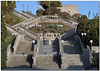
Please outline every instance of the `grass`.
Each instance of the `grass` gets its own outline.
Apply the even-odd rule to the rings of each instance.
[[[12,26],[22,21],[23,21],[23,20],[13,15],[13,14],[8,13],[6,14],[2,15],[6,17],[3,18],[3,21],[10,25],[11,26]]]
[[[1,69],[6,68],[6,66],[7,54],[6,55],[8,45],[12,43],[13,39],[11,34],[8,34],[5,39],[2,39],[1,42]]]
[[[43,26],[41,27],[39,27],[33,26],[29,28],[28,29],[36,33],[48,33],[46,32],[55,33],[61,33],[62,34],[67,31],[71,29],[63,24],[64,23],[58,22],[60,23],[38,23],[38,24]],[[63,27],[57,27],[57,25],[63,25]]]

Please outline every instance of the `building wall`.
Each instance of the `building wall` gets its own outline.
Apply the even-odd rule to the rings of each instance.
[[[67,12],[70,13],[71,17],[73,14],[79,13],[78,8],[78,6],[76,5],[63,5],[61,8],[62,13],[63,12]]]

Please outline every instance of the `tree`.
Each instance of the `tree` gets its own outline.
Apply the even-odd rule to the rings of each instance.
[[[71,17],[69,13],[65,12],[63,12],[59,15],[62,17],[66,19]]]
[[[93,56],[92,62],[94,63],[92,63],[94,68],[95,66],[99,71],[99,53],[94,53]]]
[[[93,45],[98,46],[99,44],[99,19],[91,19],[91,20],[87,18],[88,17],[84,15],[83,17],[82,15],[82,17],[78,19],[80,23],[78,24],[77,31],[80,36],[81,36],[81,33],[84,32],[88,34],[85,36],[85,40],[86,44],[90,45],[90,41],[92,38],[93,42]]]
[[[51,2],[47,1],[39,1],[39,4],[46,10],[48,7],[49,9],[49,4],[50,2],[50,7],[61,7],[62,5],[60,1],[49,1]]]
[[[2,14],[1,15],[1,39],[4,39],[5,38],[7,34],[7,30],[5,24],[4,25]]]
[[[44,14],[44,10],[42,9],[40,9],[36,11],[36,15],[39,16],[40,16]]]
[[[1,1],[1,13],[4,14],[9,13],[7,12],[11,13],[12,13],[12,12],[16,6],[15,1],[11,2],[13,1],[7,1],[8,6],[6,6],[6,1]]]
[[[77,20],[79,18],[80,14],[76,13],[77,14],[73,14],[72,17],[72,18]]]
[[[58,8],[54,7],[50,7],[50,15],[60,14],[59,13],[60,11],[56,9]],[[46,9],[44,14],[47,15],[49,15],[49,8]]]
[[[89,10],[88,17],[89,19],[90,16],[90,12]]]

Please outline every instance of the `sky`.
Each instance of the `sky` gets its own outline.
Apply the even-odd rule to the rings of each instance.
[[[90,18],[88,19],[92,19],[93,18],[93,14],[97,15],[96,14],[97,12],[99,16],[99,1],[61,1],[62,5],[78,5],[78,9],[80,14],[85,15],[87,15],[87,17],[90,10]],[[23,9],[23,3],[24,5],[24,11],[25,11],[29,10],[27,8],[27,4],[29,4],[29,9],[33,10],[32,11],[31,13],[35,14],[36,16],[36,11],[41,7],[38,3],[38,1],[18,1],[20,2],[16,1],[16,6],[15,10],[18,10],[16,11],[21,12]]]

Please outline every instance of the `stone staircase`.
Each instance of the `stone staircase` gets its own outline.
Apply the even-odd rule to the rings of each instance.
[[[59,69],[60,68],[60,64],[61,60],[59,56],[49,56],[41,55],[43,56],[39,56],[36,60],[36,68],[39,69]]]
[[[33,50],[32,41],[28,41],[21,39],[20,38],[19,43],[17,47],[17,50],[13,53],[18,54],[33,54],[33,52],[32,48]]]
[[[64,53],[63,55],[62,62],[63,63],[62,68],[69,70],[74,69],[75,70],[79,70],[77,69],[82,70],[83,69],[83,65],[82,61],[81,54],[68,54]]]
[[[57,54],[58,52],[58,48],[55,44],[55,46],[51,45],[43,45],[45,46],[41,46],[39,50],[39,54]]]
[[[13,15],[20,17],[19,16],[19,15],[24,16],[19,18],[22,18],[24,20],[31,18],[15,10],[13,10]]]
[[[31,16],[32,17],[37,18],[39,17],[29,12],[22,11],[24,12],[22,13],[26,13],[26,14]]]
[[[81,47],[80,46],[75,40],[75,35],[72,35],[72,36],[66,39],[67,40],[63,42],[63,51],[64,51],[62,59],[62,68],[68,70],[82,70],[83,68],[83,57],[81,56],[83,56]]]
[[[15,54],[13,55],[11,55],[8,60],[7,63],[7,68],[31,68],[32,62],[32,55],[20,54],[21,55]]]
[[[55,44],[54,41],[53,42],[51,41],[52,42],[49,46],[49,42],[47,41],[46,41],[44,46],[43,41],[40,41],[40,43],[39,54],[54,54],[52,55],[57,54],[58,54],[59,50],[59,42],[56,40]],[[53,44],[54,43],[54,46]]]

